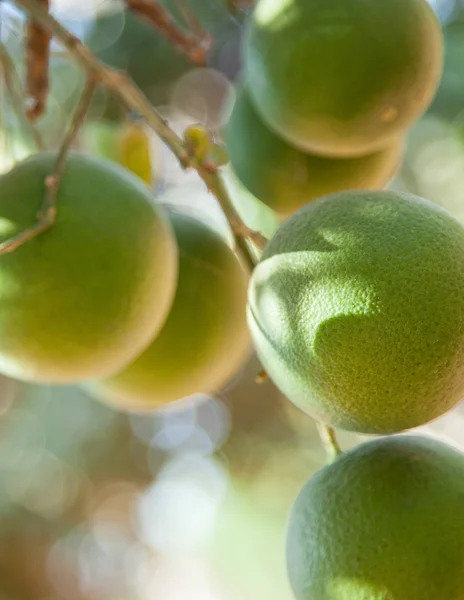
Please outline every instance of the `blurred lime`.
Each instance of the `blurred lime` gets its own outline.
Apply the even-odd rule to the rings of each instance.
[[[288,216],[304,205],[318,197],[331,193],[348,189],[369,189],[382,188],[389,183],[400,163],[403,144],[403,140],[394,140],[387,148],[363,157],[339,159],[321,157],[303,152],[290,145],[271,131],[262,121],[251,103],[246,86],[239,91],[227,129],[226,139],[228,152],[233,170],[249,191],[281,216]]]
[[[118,153],[117,136],[120,125],[109,121],[92,121],[85,124],[81,131],[82,140],[85,151],[97,156],[118,162]]]
[[[179,248],[179,277],[176,295],[171,311],[163,329],[146,351],[120,373],[91,385],[89,389],[104,401],[128,409],[152,409],[197,393],[211,393],[221,389],[249,358],[250,344],[245,315],[248,274],[243,265],[222,237],[197,218],[170,208],[169,214]]]
[[[120,163],[139,177],[148,184],[151,184],[153,179],[152,168],[152,162],[149,137],[144,125],[134,122],[127,122],[122,127],[117,139],[117,146]]]
[[[291,143],[317,154],[340,156],[354,156],[376,151],[394,140],[424,112],[432,100],[437,88],[442,70],[443,45],[440,24],[426,0],[378,0],[373,3],[357,0],[258,0],[250,20],[245,45],[246,76],[254,104],[268,125]]]
[[[279,226],[280,222],[278,214],[251,193],[241,182],[229,166],[223,169],[224,178],[232,202],[239,215],[248,227],[263,234],[268,240],[272,237]]]
[[[151,151],[149,134],[143,124],[136,122],[128,121],[124,123],[118,123],[106,121],[90,122],[83,128],[82,137],[85,150],[91,154],[96,155],[115,161],[135,174],[148,184],[153,184],[153,160]]]
[[[290,580],[297,600],[459,600],[464,597],[464,516],[461,509],[464,495],[464,458],[463,454],[437,441],[421,437],[397,436],[367,443],[345,454],[334,463],[317,473],[303,488],[292,510],[287,537],[287,563]]]
[[[171,305],[177,276],[176,244],[170,227],[160,207],[154,204],[148,188],[137,177],[107,161],[71,153],[59,186],[57,221],[50,230],[25,243],[13,252],[0,256],[0,289],[2,300],[0,312],[0,370],[7,375],[31,381],[70,382],[107,375],[120,369],[144,349],[163,324]],[[53,172],[56,157],[55,153],[42,153],[25,160],[0,178],[0,224],[1,242],[16,235],[34,224],[43,200],[45,178]]]

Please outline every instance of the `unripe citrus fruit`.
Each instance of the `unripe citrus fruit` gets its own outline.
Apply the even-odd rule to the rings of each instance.
[[[268,245],[252,277],[249,294],[249,323],[257,351],[267,372],[284,394],[299,407],[327,423],[349,430],[370,433],[390,433],[421,425],[448,411],[464,396],[464,228],[443,209],[415,196],[387,191],[353,191],[333,194],[305,206],[283,223]]]
[[[97,156],[118,162],[118,150],[117,135],[120,124],[107,121],[100,121],[96,122],[87,122],[81,130],[81,134],[85,151]]]
[[[366,443],[343,455],[337,461],[318,472],[302,489],[291,512],[287,541],[287,563],[290,580],[297,600],[461,600],[464,596],[464,515],[462,508],[464,493],[464,454],[442,443],[425,437],[397,436]]]
[[[122,126],[117,138],[117,154],[119,163],[137,175],[148,184],[152,184],[152,161],[150,147],[150,143],[145,126],[140,123],[132,122],[127,122]]]
[[[144,126],[139,123],[130,121],[125,123],[99,122],[90,122],[83,129],[82,133],[85,149],[92,154],[115,161],[134,173],[149,185],[153,183],[153,160],[150,147],[150,141]]]
[[[162,331],[139,357],[120,373],[91,385],[90,390],[97,396],[111,404],[129,409],[150,410],[193,394],[218,391],[233,376],[249,357],[250,343],[245,314],[248,274],[238,258],[222,237],[199,219],[171,208],[169,213],[179,248],[179,275],[177,291],[173,306]]]
[[[321,157],[298,150],[271,131],[263,122],[252,105],[246,88],[242,88],[238,94],[227,129],[226,141],[231,164],[235,173],[251,193],[282,216],[288,216],[304,205],[317,198],[334,192],[350,189],[368,189],[383,188],[392,178],[399,164],[403,143],[402,139],[391,142],[388,147],[373,154],[354,158],[331,158]]]
[[[231,168],[230,163],[222,169],[223,177],[231,200],[242,221],[250,228],[263,234],[268,240],[272,237],[279,226],[281,218],[269,206],[265,204],[250,192],[238,178]]]
[[[259,0],[250,21],[244,47],[246,73],[253,101],[268,125],[293,144],[317,154],[340,156],[362,155],[383,148],[422,115],[434,96],[442,72],[443,42],[439,23],[426,0],[378,0],[374,2],[359,0]]]
[[[68,158],[58,191],[56,223],[50,230],[25,243],[12,253],[0,256],[0,371],[11,376],[31,381],[68,382],[108,375],[120,369],[144,349],[163,324],[171,305],[176,285],[177,254],[174,236],[162,209],[153,203],[149,190],[137,177],[107,161],[71,154]],[[0,178],[0,240],[4,241],[34,224],[43,200],[45,178],[53,172],[56,155],[51,152],[31,157]]]

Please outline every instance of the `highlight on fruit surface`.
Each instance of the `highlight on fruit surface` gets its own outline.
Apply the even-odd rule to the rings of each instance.
[[[307,151],[329,156],[358,156],[379,150],[400,135],[423,114],[433,99],[441,77],[443,61],[443,38],[439,22],[426,0],[378,0],[372,3],[359,0],[258,0],[248,25],[244,47],[245,73],[253,103],[269,127],[293,144]]]
[[[303,487],[292,509],[287,534],[287,565],[290,581],[297,600],[457,600],[464,597],[464,518],[461,508],[464,495],[464,455],[459,451],[431,438],[415,436],[394,436],[368,442],[344,454],[334,463],[322,469]]]
[[[159,204],[154,203],[148,189],[138,178],[109,161],[72,153],[68,156],[58,193],[56,223],[50,230],[27,242],[11,253],[0,256],[0,372],[19,379],[51,383],[64,383],[106,376],[122,368],[146,347],[163,325],[173,300],[177,278],[177,247],[170,224]],[[47,152],[31,157],[0,177],[0,241],[6,240],[34,224],[45,193],[44,179],[53,172],[57,154]]]
[[[335,427],[366,433],[393,433],[421,425],[445,413],[464,397],[464,228],[443,209],[415,196],[388,191],[350,191],[330,195],[305,206],[282,224],[266,248],[250,282],[248,306],[248,320],[254,344],[265,370],[285,395],[302,410]]]
[[[265,125],[249,98],[248,88],[244,86],[239,90],[228,125],[226,135],[226,142],[232,168],[237,176],[250,192],[282,217],[288,216],[304,205],[319,197],[339,191],[350,189],[373,189],[385,187],[391,180],[400,164],[404,141],[400,139],[390,142],[386,148],[365,156],[353,158],[327,158],[304,152],[287,143]]]
[[[144,410],[153,410],[163,405],[199,393],[211,393],[219,391],[237,372],[249,357],[251,347],[246,321],[246,298],[249,275],[241,261],[222,237],[200,219],[191,214],[170,207],[168,212],[176,237],[179,249],[179,276],[176,296],[169,316],[162,330],[149,347],[125,369],[110,378],[95,382],[88,386],[89,392],[108,403],[125,409]]]

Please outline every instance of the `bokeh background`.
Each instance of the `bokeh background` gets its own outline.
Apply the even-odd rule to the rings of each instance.
[[[219,395],[190,397],[167,410],[148,415],[118,413],[92,400],[80,388],[27,385],[4,378],[0,379],[0,600],[292,600],[283,562],[286,516],[301,485],[325,462],[313,421],[298,411],[268,382],[258,385],[253,381],[261,366],[254,358]],[[203,122],[220,137],[234,99],[234,84],[240,77],[240,41],[246,11],[231,14],[225,0],[191,0],[187,2],[203,28],[215,37],[206,67],[194,67],[158,33],[124,10],[116,0],[58,0],[52,4],[55,15],[109,64],[127,71],[179,133],[190,123]],[[404,164],[392,187],[417,193],[447,208],[464,223],[464,0],[435,0],[431,3],[443,23],[446,37],[446,67],[440,90],[428,113],[410,133]],[[154,191],[164,201],[188,207],[225,230],[227,226],[217,205],[195,173],[184,173],[168,150],[151,134]],[[54,44],[48,109],[38,125],[49,147],[58,146],[85,80],[82,71],[59,45]],[[33,151],[32,143],[15,118],[4,88],[0,83],[0,169],[4,170]],[[94,152],[105,134],[128,116],[111,96],[99,90],[78,143],[83,151]],[[0,35],[23,75],[23,18],[11,3],[0,2]],[[277,225],[275,217],[227,176],[235,203],[249,223],[270,236]],[[464,445],[464,408],[457,410],[422,429],[457,446]],[[339,438],[344,449],[356,445],[362,437],[341,432]],[[174,17],[182,23],[181,4],[175,0],[164,0]]]

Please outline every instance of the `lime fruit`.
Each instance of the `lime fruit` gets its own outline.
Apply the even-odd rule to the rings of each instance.
[[[319,419],[337,427],[367,433],[392,433],[423,424],[447,412],[464,396],[464,228],[443,209],[415,196],[387,191],[350,191],[330,195],[305,206],[282,224],[268,245],[251,279],[248,311],[249,323],[256,348],[265,369],[284,394],[299,407]]]
[[[283,217],[288,216],[304,205],[319,197],[339,191],[351,189],[373,189],[386,187],[399,167],[403,144],[402,139],[391,142],[387,148],[366,156],[353,158],[326,158],[306,153],[289,144],[270,130],[262,121],[249,98],[248,90],[244,87],[238,93],[227,129],[226,142],[232,168],[237,176],[251,193]]]
[[[120,124],[109,121],[92,121],[85,124],[81,131],[81,137],[85,151],[93,155],[119,162],[118,141],[118,132],[120,128]]]
[[[287,536],[287,565],[291,584],[298,600],[461,600],[464,596],[464,516],[462,510],[464,491],[464,454],[436,440],[413,436],[395,436],[366,443],[343,455],[334,463],[318,472],[302,489],[292,509]]]
[[[231,168],[230,163],[222,169],[223,178],[232,203],[243,222],[250,228],[261,233],[269,240],[278,228],[281,220],[275,211],[265,204],[250,192],[238,178]]]
[[[361,0],[259,0],[250,19],[244,43],[245,69],[251,95],[256,107],[269,126],[290,142],[308,151],[329,156],[354,156],[369,153],[384,147],[422,115],[433,99],[441,76],[443,60],[443,38],[438,20],[426,0],[378,0],[372,3]]]
[[[150,140],[144,125],[131,121],[120,123],[98,121],[100,122],[90,122],[82,129],[82,141],[87,152],[116,162],[132,172],[138,176],[149,185],[154,184],[154,163],[150,146]]]
[[[246,295],[249,276],[243,265],[223,238],[216,231],[194,216],[171,208],[169,213],[179,248],[179,275],[177,291],[171,312],[161,332],[141,355],[120,373],[89,386],[90,391],[104,401],[125,409],[150,410],[197,393],[210,393],[220,390],[249,358],[250,342],[246,321]]]
[[[161,208],[153,202],[149,189],[137,177],[108,161],[72,154],[68,158],[58,191],[56,223],[51,229],[28,241],[11,253],[0,256],[0,371],[19,379],[57,383],[71,382],[108,375],[120,369],[143,350],[162,326],[172,303],[177,277],[177,249],[171,227]],[[53,172],[56,157],[55,153],[43,153],[29,158],[0,178],[0,242],[16,235],[34,224],[45,193],[45,178]]]

